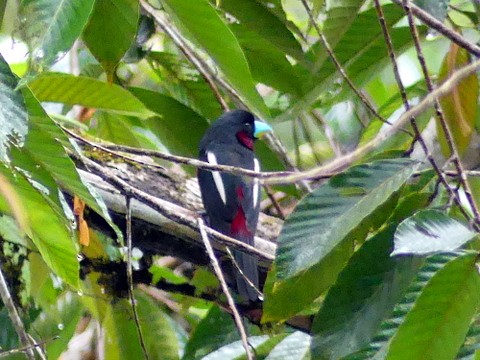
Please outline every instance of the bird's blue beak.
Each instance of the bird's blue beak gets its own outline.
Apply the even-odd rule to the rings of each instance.
[[[254,123],[255,130],[254,131],[254,137],[257,138],[257,139],[262,137],[266,132],[273,131],[271,127],[267,124],[261,121],[257,120],[255,120]]]

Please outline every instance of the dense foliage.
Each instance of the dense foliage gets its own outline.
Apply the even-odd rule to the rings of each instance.
[[[109,294],[96,272],[81,275],[79,257],[124,260],[125,236],[112,219],[104,201],[79,171],[79,159],[90,154],[71,138],[73,133],[96,142],[111,143],[196,158],[199,140],[211,121],[228,108],[247,108],[274,127],[276,136],[257,148],[264,171],[296,171],[273,179],[267,187],[287,216],[277,241],[275,258],[266,278],[261,324],[249,324],[250,343],[258,359],[472,359],[480,357],[479,321],[480,283],[477,260],[480,249],[480,184],[478,177],[479,88],[474,58],[480,56],[480,6],[478,1],[448,0],[436,1],[304,0],[10,0],[0,2],[0,170],[0,263],[8,287],[0,285],[3,301],[6,290],[12,296],[25,331],[42,346],[48,359],[64,358],[141,359],[147,352],[150,359],[244,359],[246,355],[232,318],[217,305],[227,306],[222,295],[214,301],[174,292],[157,292],[145,285],[134,290],[138,325],[128,297]],[[202,287],[216,283],[208,267],[195,266],[192,272],[181,272],[182,259],[173,261],[158,255],[150,268],[154,278]],[[19,340],[20,326],[12,324],[12,307],[1,306],[0,346],[5,350],[23,347],[32,340]],[[83,218],[82,204],[105,220],[111,231],[91,228]],[[310,327],[299,330],[287,324],[297,314],[314,320]],[[162,161],[163,166],[194,175],[194,168]],[[273,205],[263,207],[271,216],[282,217]],[[26,353],[16,352],[11,358],[24,358]],[[468,67],[457,79],[459,68]],[[435,89],[441,86],[441,99]]]

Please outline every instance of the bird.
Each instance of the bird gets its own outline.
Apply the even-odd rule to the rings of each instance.
[[[197,176],[209,226],[223,234],[232,237],[245,243],[254,246],[254,236],[256,231],[260,209],[261,194],[258,179],[224,172],[198,169]],[[257,139],[272,129],[269,125],[258,119],[251,113],[245,110],[233,110],[225,113],[212,124],[206,131],[199,145],[199,159],[214,165],[229,165],[259,172],[260,168],[259,162],[254,153],[254,144]],[[256,257],[238,250],[233,250],[233,257],[243,275],[234,266],[234,275],[237,291],[243,301],[256,302],[262,300],[259,291],[258,261]]]

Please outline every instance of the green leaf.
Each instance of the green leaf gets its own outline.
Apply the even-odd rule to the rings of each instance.
[[[143,292],[138,291],[134,293],[137,304],[137,309],[147,350],[151,359],[166,360],[174,360],[179,359],[179,345],[177,337],[173,327],[174,320],[169,317],[152,299]]]
[[[389,199],[405,182],[419,165],[409,160],[382,160],[373,163],[357,166],[340,175],[335,176],[327,183],[305,197],[298,205],[294,212],[289,216],[284,225],[278,241],[277,255],[276,259],[278,280],[283,280],[296,275],[321,262],[323,258],[333,250],[364,222],[366,218]]]
[[[29,45],[33,59],[31,64],[41,71],[44,67],[48,67],[57,60],[58,56],[62,55],[71,48],[74,42],[80,35],[86,24],[93,7],[94,0],[23,0],[21,4],[20,17],[25,19],[21,27],[23,37],[25,41]]]
[[[370,340],[376,333],[383,319],[390,314],[396,304],[403,296],[419,267],[419,260],[412,257],[402,257],[394,258],[390,256],[393,246],[394,227],[390,226],[369,239],[352,257],[347,265],[338,276],[337,280],[328,293],[319,312],[315,317],[312,329],[313,336],[312,353],[313,358],[332,359],[337,359],[359,350],[368,344]]]
[[[37,120],[28,114],[30,130],[22,134],[13,133],[14,138],[16,134],[22,142],[21,144],[15,143],[16,147],[13,156],[14,162],[12,167],[0,166],[0,172],[15,189],[27,213],[28,222],[31,228],[29,235],[39,250],[48,266],[65,281],[74,287],[78,286],[79,266],[76,257],[76,250],[65,214],[58,198],[58,190],[49,173],[45,172],[45,167],[36,169],[35,161],[26,152],[31,151],[32,139],[36,134]],[[5,108],[10,110],[7,114],[10,122],[20,129],[24,129],[25,123],[26,109],[22,99],[14,89],[17,85],[17,81],[2,58],[0,58],[0,66],[2,81],[0,97],[5,103]],[[42,143],[39,156],[49,156],[45,151],[46,143]],[[3,212],[8,212],[10,208],[0,201]],[[23,144],[23,148],[18,146]]]
[[[182,359],[185,360],[201,359],[201,358],[224,345],[231,343],[239,339],[238,332],[232,319],[228,314],[222,311],[216,306],[212,306],[208,313],[197,326],[193,332],[185,348],[185,352]]]
[[[476,233],[470,230],[463,224],[446,215],[442,212],[433,210],[425,210],[418,212],[413,216],[405,220],[399,225],[395,234],[395,246],[392,255],[409,254],[422,255],[437,252],[449,252],[457,249],[476,236]]]
[[[49,73],[40,75],[32,80],[28,85],[35,96],[39,101],[58,102],[70,105],[81,105],[86,107],[95,108],[112,111],[122,114],[143,117],[148,117],[154,115],[139,100],[128,91],[119,86],[114,84],[110,84],[91,78],[66,74]]]
[[[15,90],[18,81],[11,71],[8,65],[0,53],[0,103],[2,110],[0,113],[0,161],[5,162],[9,161],[7,154],[10,146],[22,146],[28,131],[28,119],[23,98],[19,90]]]
[[[327,7],[326,16],[322,30],[330,46],[334,49],[339,41],[349,29],[357,16],[360,9],[365,2],[365,0],[341,0],[329,2]],[[315,66],[317,68],[329,57],[323,49],[323,45],[320,45],[323,51],[319,53]]]
[[[112,81],[114,72],[118,63],[129,48],[135,38],[136,34],[139,17],[139,2],[136,0],[100,0],[95,2],[94,8],[88,24],[83,33],[83,38],[87,46],[96,59],[101,63],[107,74],[109,81]]]
[[[343,243],[334,251],[328,254],[321,262],[299,275],[287,281],[275,282],[276,278],[275,263],[272,267],[268,274],[266,282],[263,289],[265,299],[262,323],[280,321],[284,321],[308,307],[317,298],[334,283],[338,275],[345,265],[353,252],[353,241]],[[295,301],[292,301],[292,294],[295,294]]]
[[[203,47],[216,63],[228,80],[239,93],[245,101],[250,109],[258,115],[264,118],[269,118],[269,111],[256,89],[246,58],[237,40],[232,32],[217,13],[213,6],[206,0],[197,0],[193,2],[186,2],[182,0],[165,0],[163,3],[169,13],[173,15],[176,20],[181,22],[182,27],[187,29],[191,37]]]
[[[285,53],[274,46],[254,32],[239,24],[231,24],[230,27],[234,33],[243,49],[248,60],[254,79],[259,82],[265,84],[283,92],[298,96],[300,95],[302,87],[308,76],[306,71],[298,66],[296,67],[292,66],[285,56]]]
[[[292,33],[281,19],[276,16],[272,16],[272,14],[266,6],[261,1],[253,0],[235,1],[237,0],[221,0],[220,7],[229,14],[231,14],[246,28],[256,33],[256,38],[260,37],[262,42],[266,41],[275,47],[283,53],[288,55],[301,62],[305,60],[302,50],[300,45]],[[284,12],[280,3],[278,10]],[[271,6],[276,4],[271,3]]]
[[[42,309],[41,315],[37,318],[33,324],[35,331],[41,339],[49,339],[58,336],[54,341],[47,342],[46,347],[46,353],[50,359],[58,359],[64,350],[66,350],[69,342],[74,334],[79,321],[83,313],[83,309],[77,295],[69,292],[61,295],[54,304]]]
[[[471,137],[474,131],[477,112],[477,99],[479,95],[479,88],[477,75],[473,73],[454,86],[448,95],[444,96],[440,99],[440,103],[445,119],[453,138],[453,140],[460,154],[464,153],[470,143]],[[471,62],[469,52],[452,42],[449,50],[444,59],[439,74],[439,83],[446,79],[459,68]],[[437,118],[437,129],[440,145],[442,152],[445,157],[450,157],[451,153],[442,127]]]
[[[202,360],[222,360],[229,359],[238,360],[245,359],[245,350],[240,340],[234,342],[224,346],[202,358]],[[270,338],[267,334],[262,336],[249,336],[248,341],[249,345],[255,349],[259,348],[270,343]]]
[[[297,331],[289,335],[278,344],[273,349],[264,360],[272,360],[295,359],[305,359],[310,353],[310,348],[311,336],[300,331]]]
[[[475,314],[480,304],[480,277],[476,264],[478,255],[474,253],[466,253],[448,263],[436,273],[423,290],[412,309],[408,314],[391,342],[386,359],[391,360],[399,359],[420,360],[428,359],[445,360],[454,358],[463,342],[472,318]]]
[[[186,156],[198,156],[198,145],[204,133],[208,127],[208,123],[206,119],[201,116],[190,108],[170,97],[154,91],[143,88],[130,88],[131,93],[137,97],[147,108],[160,116],[148,120],[148,125],[153,132],[168,149],[173,153]]]
[[[115,230],[118,237],[122,239],[122,235],[118,228],[113,222],[105,205],[103,200],[89,184],[83,180],[77,170],[76,166],[67,154],[63,146],[70,146],[69,140],[64,133],[47,115],[28,87],[23,87],[22,91],[28,111],[30,129],[26,141],[24,149],[35,160],[37,169],[33,168],[29,169],[31,173],[39,171],[41,166],[64,190],[68,190],[71,194],[79,197],[93,210],[104,218],[111,227]],[[53,190],[53,186],[51,185],[50,197],[58,197],[57,190]],[[43,176],[41,183],[48,186],[45,182],[46,176]]]
[[[39,251],[47,265],[63,280],[74,287],[78,287],[79,275],[79,267],[76,248],[73,239],[73,235],[68,227],[62,210],[57,208],[47,201],[41,193],[43,190],[42,185],[34,182],[36,188],[28,181],[29,177],[28,173],[13,171],[0,165],[0,172],[14,187],[18,194],[23,205],[27,212],[28,222],[31,228],[31,233],[28,234]],[[0,209],[5,212],[9,210],[0,202]]]
[[[94,116],[95,121],[93,121],[89,133],[98,138],[117,144],[141,148],[157,149],[160,147],[155,144],[154,137],[149,134],[144,121],[139,121],[139,118],[102,111],[97,111]]]

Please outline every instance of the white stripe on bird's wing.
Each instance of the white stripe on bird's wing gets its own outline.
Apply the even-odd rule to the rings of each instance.
[[[225,189],[221,175],[218,171],[212,171],[212,175],[218,192],[224,204],[226,204],[226,194]],[[210,164],[214,165],[218,165],[218,163],[215,154],[212,152],[208,152],[207,150],[207,159]]]
[[[253,181],[254,182],[253,189],[253,208],[256,208],[258,202],[259,196],[259,180],[258,178],[254,178]],[[256,172],[260,172],[260,166],[259,162],[257,158],[254,158],[254,171]]]

